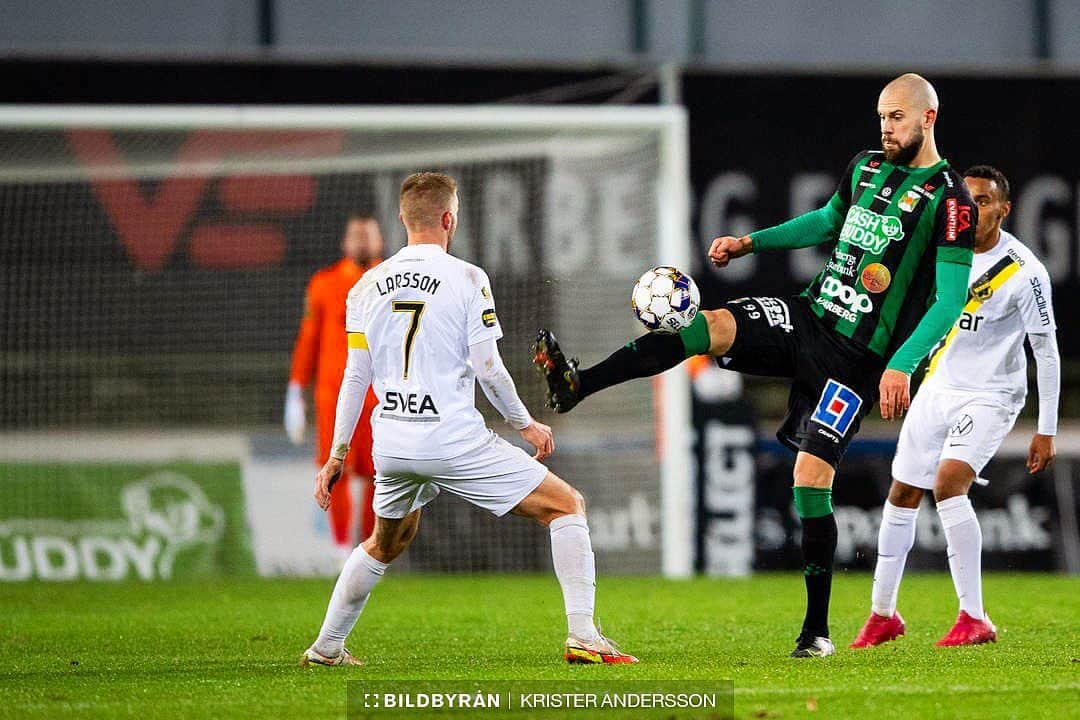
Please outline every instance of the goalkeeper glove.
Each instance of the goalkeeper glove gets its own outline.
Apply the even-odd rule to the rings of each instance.
[[[284,417],[284,424],[287,435],[294,444],[299,445],[303,443],[305,435],[306,419],[306,409],[301,385],[297,383],[290,383],[287,390]]]

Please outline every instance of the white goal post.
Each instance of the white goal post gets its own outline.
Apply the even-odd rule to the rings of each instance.
[[[9,106],[0,108],[0,214],[7,214],[0,241],[14,243],[8,277],[41,269],[40,237],[52,260],[88,274],[82,295],[40,311],[39,280],[25,282],[25,293],[7,313],[28,313],[24,329],[0,342],[0,358],[32,380],[0,418],[0,432],[83,430],[131,425],[150,430],[162,414],[170,427],[267,429],[285,380],[259,368],[286,352],[295,324],[281,331],[279,352],[255,358],[228,344],[235,335],[201,317],[240,294],[247,312],[278,326],[273,304],[244,294],[271,278],[293,292],[301,281],[304,258],[320,257],[310,238],[325,237],[353,197],[380,206],[390,253],[397,249],[390,195],[406,171],[440,167],[465,174],[463,202],[484,208],[462,222],[463,253],[486,267],[492,277],[513,352],[508,359],[520,387],[537,384],[525,371],[527,334],[545,322],[589,365],[641,330],[632,319],[629,298],[635,276],[651,265],[674,265],[692,273],[687,117],[679,106],[498,106],[274,107],[230,106]],[[617,488],[627,472],[619,463],[647,471],[635,458],[655,453],[659,475],[658,568],[669,578],[692,574],[694,521],[692,437],[688,376],[679,368],[664,374],[656,386],[641,382],[601,394],[567,416],[554,418],[538,406],[539,390],[522,391],[528,405],[556,426],[557,444],[590,459],[560,472],[591,496],[606,483]],[[175,178],[233,184],[191,199],[192,210],[170,230],[163,209],[147,210],[154,189]],[[74,353],[54,347],[38,325],[74,306],[104,308],[102,317],[87,314]],[[188,299],[154,347],[132,352],[123,330],[127,317],[145,335],[157,310]],[[309,173],[316,183],[272,186],[296,195],[267,202],[270,191],[251,180]],[[108,315],[109,299],[96,295],[115,276],[123,285],[130,308],[125,316]],[[138,234],[140,216],[163,224],[139,256],[123,232]],[[148,277],[164,272],[177,295],[138,299]],[[119,248],[138,272],[132,281],[111,265],[95,268],[95,253],[111,257]],[[268,243],[250,264],[228,242],[262,237]],[[630,557],[641,533],[632,528],[626,545],[610,540],[612,551]],[[511,229],[499,223],[500,202],[523,219]],[[135,187],[128,217],[121,199],[122,181]],[[210,413],[197,397],[201,392],[228,408]],[[197,131],[212,139],[192,151],[191,138]],[[191,287],[207,287],[210,299],[191,299]],[[597,502],[600,519],[618,516]],[[232,373],[221,387],[202,384]],[[285,136],[310,133],[307,145]],[[322,133],[337,133],[327,151]],[[648,569],[617,564],[616,572]],[[292,270],[279,269],[303,252]],[[94,358],[83,367],[75,353]],[[619,227],[617,239],[602,229]],[[654,386],[656,416],[650,418]]]

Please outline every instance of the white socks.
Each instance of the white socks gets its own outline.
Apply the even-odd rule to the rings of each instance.
[[[580,515],[566,515],[553,520],[549,526],[554,570],[562,589],[568,621],[569,635],[583,641],[594,641],[599,635],[593,621],[595,594],[595,561],[591,546],[588,526],[585,517]]]
[[[895,613],[899,586],[906,562],[907,556],[914,543],[918,508],[905,508],[896,506],[886,501],[883,508],[878,540],[878,556],[874,577],[872,595],[872,612],[884,617],[890,617]]]
[[[982,540],[981,529],[969,498],[965,495],[949,498],[938,503],[937,508],[947,541],[949,565],[960,605],[960,609],[975,619],[984,619],[981,586],[981,556]]]
[[[567,515],[553,520],[549,526],[554,570],[562,589],[568,621],[569,634],[582,641],[595,641],[599,635],[593,621],[595,593],[595,561],[586,520],[582,515]],[[389,566],[372,558],[361,546],[357,546],[348,559],[336,583],[319,636],[314,645],[314,650],[327,657],[335,657],[341,653],[345,640],[357,621],[374,587]]]
[[[982,539],[980,526],[968,495],[951,497],[936,504],[947,542],[949,566],[960,603],[960,609],[976,619],[984,619],[981,586],[981,555]],[[874,578],[872,596],[872,612],[889,618],[895,613],[899,586],[908,554],[914,542],[918,509],[900,508],[886,501],[883,509],[878,541],[878,557]]]
[[[344,646],[345,639],[354,626],[369,597],[371,591],[389,566],[372,558],[361,546],[357,546],[350,555],[336,583],[319,636],[314,645],[314,649],[323,656],[333,658],[340,654]]]

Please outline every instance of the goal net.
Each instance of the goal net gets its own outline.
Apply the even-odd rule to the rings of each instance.
[[[557,451],[549,466],[586,494],[598,557],[605,572],[689,572],[689,426],[685,379],[677,372],[601,394],[565,417],[544,410],[542,384],[532,371],[530,347],[538,325],[553,328],[570,353],[591,364],[641,331],[629,309],[630,288],[643,269],[662,263],[688,267],[685,119],[674,108],[181,108],[15,107],[0,110],[0,421],[0,481],[25,492],[26,457],[39,458],[48,446],[55,462],[80,463],[77,447],[95,446],[89,456],[132,433],[226,433],[243,436],[248,457],[235,459],[261,468],[307,460],[308,472],[294,478],[306,498],[310,484],[310,450],[289,450],[279,430],[290,355],[301,315],[305,284],[313,272],[339,259],[341,230],[350,211],[367,211],[379,219],[389,256],[405,243],[397,214],[397,190],[404,175],[423,168],[447,171],[459,181],[462,210],[453,252],[489,271],[505,337],[499,346],[528,407],[555,428]],[[548,562],[545,534],[520,519],[499,522],[443,496],[432,505],[406,563],[416,569],[458,571],[543,569]],[[262,536],[290,506],[253,513],[259,479],[244,479],[256,564]],[[62,495],[72,478],[47,472],[40,475]],[[479,400],[493,427],[512,438],[513,433]],[[28,499],[22,514],[47,516]],[[292,511],[317,524],[307,508]]]

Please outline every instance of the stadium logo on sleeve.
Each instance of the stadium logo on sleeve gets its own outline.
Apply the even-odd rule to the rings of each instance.
[[[862,403],[860,396],[846,386],[834,380],[829,379],[813,414],[811,420],[837,432],[844,437],[857,415]]]
[[[959,222],[958,213],[958,204],[955,198],[946,198],[946,240],[949,242],[956,242]]]
[[[495,326],[497,322],[496,312],[492,309],[484,310],[481,316],[481,319],[484,326],[490,328]]]

